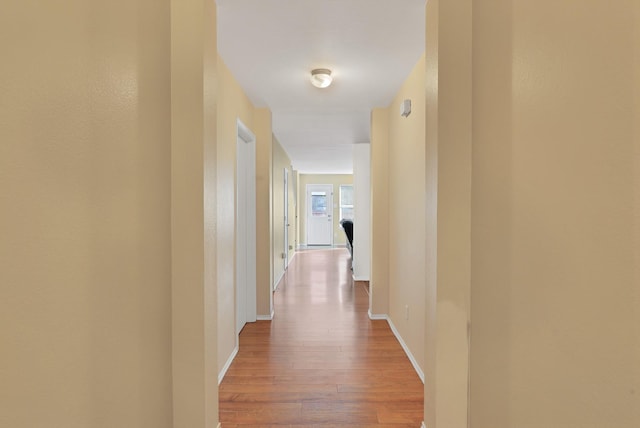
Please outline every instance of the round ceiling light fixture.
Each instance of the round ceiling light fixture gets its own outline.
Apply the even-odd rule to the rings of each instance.
[[[315,69],[311,71],[311,82],[315,87],[320,88],[326,88],[332,83],[331,70],[327,69]]]

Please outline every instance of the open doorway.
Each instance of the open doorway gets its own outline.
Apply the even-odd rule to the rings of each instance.
[[[256,139],[254,135],[239,119],[237,125],[237,158],[236,221],[236,333],[238,335],[247,322],[255,322],[257,317],[256,300],[256,174],[255,149]]]
[[[289,172],[288,168],[284,168],[284,199],[284,237],[283,260],[283,270],[286,271],[288,266],[289,260],[289,229],[290,225],[289,220],[289,193],[288,189],[289,185]]]

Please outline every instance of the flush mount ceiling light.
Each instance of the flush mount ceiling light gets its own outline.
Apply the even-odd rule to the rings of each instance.
[[[315,69],[311,71],[311,82],[315,87],[320,88],[326,88],[332,83],[331,70],[327,69]]]

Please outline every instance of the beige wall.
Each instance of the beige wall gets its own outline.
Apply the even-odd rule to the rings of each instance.
[[[340,219],[339,200],[339,186],[343,184],[353,184],[353,175],[349,174],[299,174],[298,199],[298,225],[300,232],[298,242],[302,245],[306,244],[306,184],[324,184],[333,185],[333,201],[334,205],[333,214],[333,230],[334,235],[333,239],[334,245],[345,245],[346,241],[346,237],[339,223]]]
[[[634,209],[635,239],[633,247],[635,256],[634,263],[635,268],[634,279],[636,285],[640,280],[640,191],[638,188],[640,181],[640,46],[637,42],[634,46],[635,54],[634,68],[635,74],[634,79],[635,85],[634,90],[635,94],[633,125],[633,146],[635,149],[633,173],[634,173],[634,188],[635,198]],[[635,2],[634,25],[634,40],[640,40],[640,2]],[[634,325],[640,325],[640,287],[636,287],[634,303],[635,318]],[[635,352],[636,360],[640,359],[640,331],[636,329]],[[636,364],[634,376],[637,382],[640,382],[640,365]],[[640,406],[636,404],[636,411],[640,411]],[[636,417],[640,420],[640,415]]]
[[[169,2],[133,1],[69,1],[64,4],[16,1],[5,2],[0,17],[2,59],[0,113],[0,309],[0,425],[13,428],[50,427],[172,427],[171,252],[171,190],[170,21]]]
[[[427,130],[425,161],[427,166],[426,261],[426,304],[425,349],[430,350],[425,357],[425,420],[428,426],[467,427],[469,360],[469,330],[471,274],[470,246],[471,242],[470,226],[472,125],[471,106],[471,0],[462,0],[455,3],[430,1],[427,6],[427,108],[426,112]]]
[[[197,307],[203,307],[204,352],[204,389],[202,399],[204,410],[204,428],[218,428],[218,385],[216,376],[219,372],[217,363],[218,355],[217,350],[218,346],[217,339],[219,328],[218,318],[217,259],[216,227],[217,223],[217,153],[218,139],[217,130],[218,124],[217,120],[219,97],[219,78],[217,44],[217,9],[213,2],[206,0],[199,0],[198,7],[194,9],[192,17],[196,19],[201,13],[204,18],[197,22],[202,22],[203,64],[203,139],[204,151],[203,155],[204,207],[204,291],[201,301],[196,302]],[[200,425],[189,420],[177,425],[174,417],[174,428]],[[195,376],[194,394],[202,394],[198,388],[198,380]],[[174,410],[178,404],[174,387]],[[185,174],[191,174],[190,169],[185,169]],[[183,4],[182,0],[178,0],[178,4]],[[173,289],[180,285],[173,284]]]
[[[214,4],[207,0],[174,0],[171,5],[171,241],[172,296],[171,301],[172,336],[173,427],[200,427],[213,428],[217,426],[217,329],[216,246],[214,242],[216,218],[216,168],[217,122],[216,118],[217,86],[216,10]]]
[[[235,331],[236,318],[235,287],[235,212],[237,123],[238,119],[253,132],[256,138],[256,302],[258,318],[269,317],[272,311],[271,285],[273,276],[272,268],[272,226],[271,199],[272,141],[271,113],[268,108],[255,108],[220,57],[218,57],[219,78],[217,175],[218,197],[217,245],[218,249],[218,323],[218,370],[222,369],[234,350],[237,343]]]
[[[271,111],[267,108],[256,109],[255,118],[255,134],[257,139],[256,152],[256,183],[257,249],[257,313],[259,318],[270,318],[273,311],[272,289],[271,285],[273,281],[272,254],[273,225],[272,214],[272,150],[273,140]]]
[[[216,47],[215,4],[195,0],[178,2],[66,2],[64,8],[20,2],[12,3],[1,17],[6,64],[0,71],[5,86],[0,109],[2,120],[0,175],[2,242],[0,249],[2,300],[2,425],[17,427],[49,426],[80,427],[144,426],[153,427],[211,427],[217,425],[216,342],[215,247],[204,237],[212,231],[216,195],[212,177],[204,170],[215,158]]]
[[[474,123],[479,124],[474,130],[472,222],[472,297],[471,420],[474,426],[511,427],[569,426],[630,428],[640,426],[639,334],[638,309],[637,245],[638,206],[632,202],[640,190],[640,184],[634,162],[638,141],[634,133],[634,108],[632,54],[639,46],[632,27],[640,23],[633,13],[634,1],[573,3],[569,9],[548,0],[534,5],[519,1],[505,7],[499,1],[474,10],[474,58],[487,58],[487,62],[474,61]]]
[[[426,426],[434,428],[445,425],[438,425],[436,421],[436,404],[448,409],[437,411],[441,417],[460,414],[466,418],[468,413],[464,399],[450,399],[446,401],[439,399],[438,380],[442,381],[451,377],[438,375],[437,368],[437,343],[439,326],[437,320],[438,283],[437,278],[438,248],[437,242],[438,232],[438,174],[439,170],[438,155],[438,128],[439,122],[438,109],[439,105],[438,80],[439,65],[438,61],[439,37],[439,0],[429,0],[426,5],[425,81],[426,95],[425,120],[425,173],[426,189],[425,233],[425,354],[423,367],[425,378],[424,403],[424,421]],[[462,387],[468,390],[468,382],[464,382]],[[462,369],[463,373],[469,369]]]
[[[425,171],[424,156],[425,124],[424,120],[425,104],[424,90],[425,84],[425,63],[423,55],[417,63],[388,108],[389,137],[388,141],[389,169],[389,298],[388,315],[420,366],[423,366],[425,310],[424,279],[425,240],[420,237],[425,237]],[[412,99],[412,114],[405,118],[399,114],[401,102],[406,99]],[[409,306],[409,316],[406,320],[406,306]]]
[[[255,134],[254,125],[254,108],[223,61],[218,56],[219,82],[218,133],[217,166],[217,181],[218,197],[217,214],[218,218],[216,232],[217,241],[218,285],[218,370],[221,370],[231,355],[237,343],[237,336],[235,330],[236,317],[235,284],[235,236],[236,204],[235,200],[236,188],[236,165],[237,123],[238,119]]]
[[[284,219],[284,170],[288,169],[288,220],[290,225],[287,245],[292,248],[289,252],[289,260],[295,255],[295,228],[294,181],[293,172],[291,166],[291,161],[284,149],[274,136],[273,138],[273,155],[272,196],[273,240],[272,239],[273,287],[284,273],[284,264],[282,256],[284,249],[285,232]]]
[[[387,315],[408,347],[420,368],[424,368],[425,350],[425,289],[424,285],[426,272],[424,262],[426,255],[424,218],[426,214],[425,160],[425,59],[423,55],[417,63],[388,108],[373,109],[371,117],[371,232],[371,282],[370,309],[372,315]],[[407,118],[400,116],[400,105],[404,99],[412,99],[412,113]]]
[[[575,2],[568,8],[551,1],[536,2],[487,1],[472,10],[470,1],[427,3],[427,166],[427,199],[438,211],[427,210],[427,288],[425,421],[435,427],[470,426],[476,428],[603,427],[627,428],[640,426],[640,310],[639,275],[640,210],[638,70],[633,68],[634,53],[638,65],[638,2]],[[470,412],[467,416],[466,380],[455,377],[470,364]],[[470,314],[471,328],[469,362],[459,359],[468,348],[465,320]]]
[[[389,214],[389,108],[377,108],[372,111],[371,118],[371,221],[371,260],[370,303],[369,308],[372,315],[387,315],[389,310],[389,235],[390,231]]]

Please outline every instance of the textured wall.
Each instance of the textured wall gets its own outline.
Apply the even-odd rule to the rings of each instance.
[[[638,65],[638,2],[518,2],[502,0],[446,2],[428,1],[427,8],[427,288],[425,420],[428,426],[489,428],[604,427],[631,428],[640,425],[640,310],[639,263],[640,217]],[[470,316],[470,348],[464,320]],[[468,362],[461,357],[470,349]]]
[[[389,287],[389,236],[390,232],[389,217],[389,142],[389,110],[385,108],[377,108],[372,111],[371,120],[371,245],[370,313],[374,315],[388,315]]]
[[[425,79],[425,59],[422,55],[398,92],[388,109],[389,138],[388,142],[389,164],[389,302],[389,316],[420,366],[423,367],[424,358],[425,280],[425,184],[425,99],[424,95]],[[400,106],[404,99],[412,99],[412,113],[407,117],[400,116]]]
[[[217,191],[216,187],[217,125],[216,109],[218,81],[215,4],[207,0],[172,0],[171,7],[171,216],[172,331],[171,342],[172,346],[173,428],[201,427],[212,428],[217,425],[217,326],[216,247],[215,236]]]
[[[473,427],[635,427],[640,425],[640,379],[638,375],[640,336],[638,289],[638,212],[637,197],[640,187],[637,170],[637,108],[632,95],[639,82],[633,71],[633,54],[638,48],[638,16],[634,14],[634,1],[535,2],[486,1],[474,9],[474,58],[484,58],[474,62],[474,130],[472,224],[472,301],[471,420]]]
[[[127,1],[4,2],[0,21],[3,62],[0,71],[0,320],[0,425],[13,428],[50,427],[172,427],[171,320],[170,17],[169,2]]]
[[[218,272],[217,276],[218,298],[218,370],[222,369],[235,348],[237,339],[236,331],[235,266],[236,249],[235,242],[236,212],[236,167],[237,123],[238,119],[255,134],[254,123],[254,108],[223,61],[218,56],[219,84],[217,166],[217,189],[218,193],[216,234],[217,242],[217,256]]]

